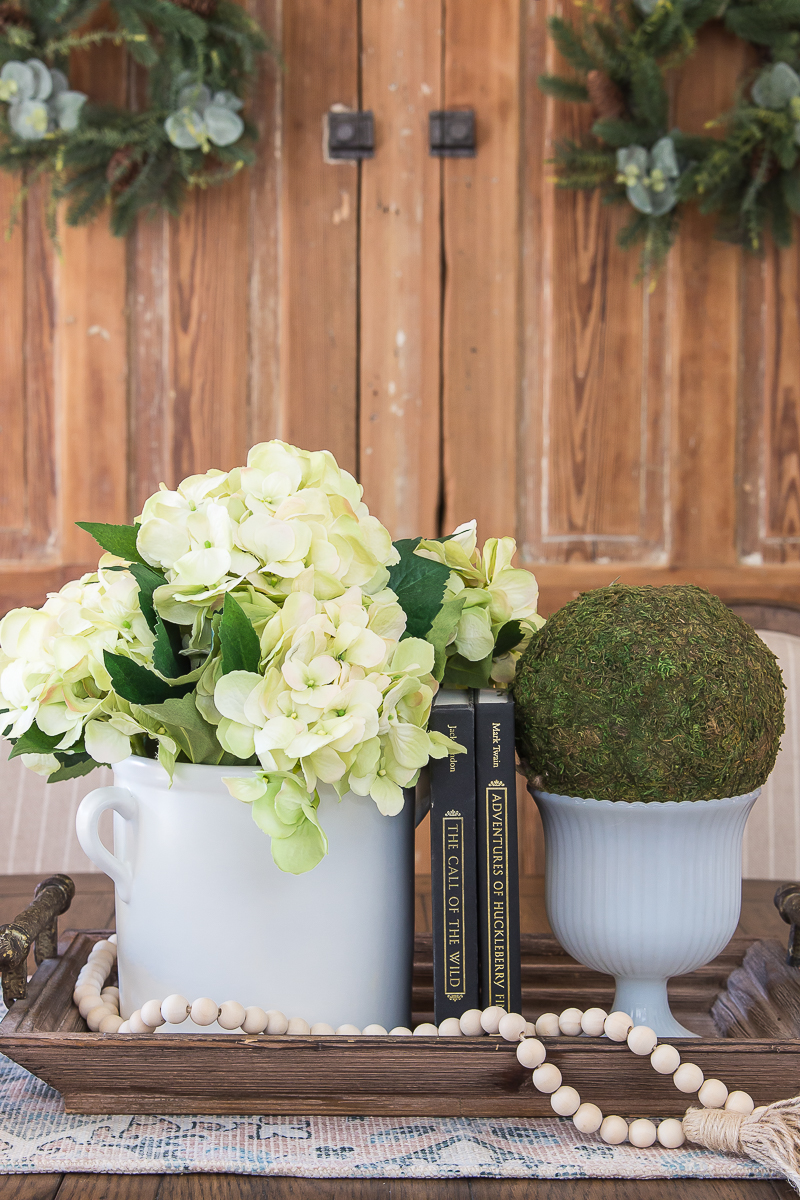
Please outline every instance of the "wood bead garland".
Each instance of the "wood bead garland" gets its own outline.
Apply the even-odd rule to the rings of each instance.
[[[705,1078],[697,1064],[682,1061],[678,1049],[670,1044],[658,1044],[656,1034],[647,1026],[635,1026],[628,1013],[572,1008],[541,1015],[535,1023],[497,1006],[466,1011],[460,1018],[447,1018],[438,1026],[425,1022],[413,1029],[397,1026],[388,1033],[379,1023],[360,1028],[346,1023],[335,1029],[321,1021],[310,1027],[305,1019],[228,1000],[219,1005],[208,996],[191,1001],[177,993],[160,1000],[148,1000],[124,1022],[119,1013],[119,988],[104,985],[116,962],[116,937],[96,943],[76,981],[73,998],[90,1029],[101,1033],[154,1033],[165,1024],[180,1025],[190,1017],[201,1028],[217,1023],[221,1029],[273,1036],[419,1036],[448,1037],[492,1035],[516,1044],[516,1058],[522,1067],[532,1071],[532,1086],[550,1097],[551,1109],[561,1117],[571,1117],[576,1129],[583,1134],[596,1134],[610,1146],[628,1142],[643,1149],[657,1142],[668,1149],[679,1148],[687,1138],[708,1148],[746,1154],[770,1168],[780,1170],[795,1186],[800,1187],[800,1097],[756,1108],[751,1097],[741,1089],[730,1092],[722,1080]],[[655,1072],[671,1076],[676,1089],[685,1094],[697,1093],[701,1108],[690,1108],[681,1122],[671,1117],[657,1122],[641,1117],[629,1123],[619,1115],[604,1115],[597,1105],[583,1099],[575,1088],[564,1082],[559,1068],[547,1059],[547,1048],[540,1038],[564,1036],[605,1036],[642,1057],[648,1056]]]

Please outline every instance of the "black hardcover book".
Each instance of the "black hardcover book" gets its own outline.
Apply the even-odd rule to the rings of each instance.
[[[521,975],[514,704],[510,694],[482,688],[474,693],[478,852],[478,901],[480,956],[480,1003],[482,1008],[497,1005],[509,1012],[521,1012]]]
[[[466,748],[466,752],[430,762],[432,913],[434,1008],[436,1025],[449,1016],[460,1017],[464,1011],[478,1006],[479,991],[478,964],[475,756],[474,749],[474,714],[471,694],[467,691],[443,690],[435,696],[429,727],[444,734]]]

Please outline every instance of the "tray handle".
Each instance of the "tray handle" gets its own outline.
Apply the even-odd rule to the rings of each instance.
[[[800,970],[800,884],[795,883],[784,885],[777,890],[774,897],[774,903],[783,920],[790,925],[789,939],[786,960],[789,965]]]
[[[130,899],[132,882],[132,870],[130,865],[110,852],[102,842],[99,832],[99,821],[103,812],[110,808],[128,822],[135,822],[138,814],[138,806],[134,795],[126,788],[113,785],[96,789],[84,797],[78,808],[76,816],[76,830],[79,843],[91,861],[113,880],[119,899],[127,903]]]
[[[75,894],[75,884],[68,875],[58,874],[44,880],[37,885],[32,903],[11,923],[0,925],[0,971],[4,1003],[9,1007],[17,1000],[27,997],[27,959],[32,943],[37,966],[46,959],[57,957],[57,917],[68,909]]]

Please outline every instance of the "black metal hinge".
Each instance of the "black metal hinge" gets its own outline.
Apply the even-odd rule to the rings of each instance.
[[[476,131],[474,110],[451,110],[433,111],[429,115],[430,155],[440,157],[473,157],[476,153]]]
[[[325,146],[327,159],[334,161],[363,159],[373,157],[375,152],[374,118],[372,111],[330,111],[326,116],[326,127]]]

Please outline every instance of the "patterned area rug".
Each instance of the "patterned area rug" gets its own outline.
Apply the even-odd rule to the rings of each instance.
[[[486,1118],[419,1118],[236,1116],[89,1116],[64,1114],[61,1095],[0,1054],[0,1173],[52,1172],[155,1173],[220,1172],[260,1175],[339,1178],[658,1178],[685,1177],[770,1178],[768,1172],[749,1160],[691,1148],[638,1150],[629,1145],[610,1147],[595,1136],[578,1136],[570,1120],[494,1120]]]

